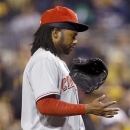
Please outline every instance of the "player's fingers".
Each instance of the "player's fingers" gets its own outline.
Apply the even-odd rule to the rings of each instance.
[[[96,100],[100,102],[105,99],[105,95],[102,95],[102,96],[96,99]]]
[[[119,110],[119,108],[106,108],[105,107],[104,112],[112,112],[113,111],[118,112]]]
[[[116,104],[116,101],[110,101],[112,102],[104,103],[103,106],[104,108],[108,107],[112,105]]]
[[[105,115],[113,115],[113,116],[119,113],[116,111],[108,111],[110,112],[105,112],[104,116]]]
[[[104,115],[104,117],[109,118],[115,117],[112,115]]]

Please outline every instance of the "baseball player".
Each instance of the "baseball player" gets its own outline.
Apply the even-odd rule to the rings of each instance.
[[[23,130],[85,130],[84,123],[80,115],[90,114],[94,114],[99,116],[103,116],[107,118],[110,118],[117,114],[119,110],[118,108],[107,108],[117,102],[115,101],[108,102],[103,104],[102,101],[106,96],[104,95],[96,99],[92,102],[88,104],[79,104],[79,101],[77,87],[69,74],[70,72],[66,64],[62,59],[63,54],[67,55],[70,53],[77,43],[76,37],[78,32],[82,32],[87,30],[89,26],[82,24],[78,23],[78,19],[76,13],[70,9],[65,7],[60,6],[56,6],[55,8],[45,11],[41,17],[40,26],[34,35],[34,42],[32,43],[31,56],[30,60],[27,64],[23,75],[22,98],[22,107],[21,126]]]

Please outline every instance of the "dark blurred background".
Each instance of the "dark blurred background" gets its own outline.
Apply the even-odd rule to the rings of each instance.
[[[109,70],[109,74],[107,80],[99,89],[88,95],[83,93],[79,88],[79,95],[81,103],[88,103],[97,97],[101,96],[103,94],[107,95],[104,102],[113,100],[117,100],[117,104],[113,107],[119,107],[121,112],[113,118],[108,119],[101,117],[90,115],[83,116],[84,121],[86,126],[88,130],[130,130],[130,1],[128,0],[61,0],[0,0],[0,130],[21,130],[20,126],[21,112],[21,95],[22,77],[23,71],[28,60],[30,56],[30,52],[31,44],[33,40],[33,35],[39,26],[41,14],[48,9],[52,8],[58,5],[66,6],[70,8],[76,12],[81,23],[88,24],[90,28],[88,31],[81,33],[77,36],[78,42],[79,43],[69,56],[64,56],[64,60],[65,60],[69,67],[71,67],[71,62],[74,57],[89,58],[93,58],[97,57],[102,59],[106,64]]]

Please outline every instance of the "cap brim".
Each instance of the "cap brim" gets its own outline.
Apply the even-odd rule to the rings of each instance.
[[[73,30],[78,32],[82,32],[88,30],[89,28],[89,26],[84,24],[77,23],[73,22],[59,22],[55,23],[48,23],[47,25],[58,28],[63,29]]]
[[[74,24],[78,32],[82,32],[88,30],[89,28],[89,26],[87,25],[78,23],[70,22],[70,23]]]

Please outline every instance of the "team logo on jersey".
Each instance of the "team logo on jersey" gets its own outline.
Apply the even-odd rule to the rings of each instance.
[[[76,87],[76,84],[75,84],[70,76],[66,76],[68,77],[63,78],[62,83],[62,90],[65,91],[68,89],[75,87]]]

